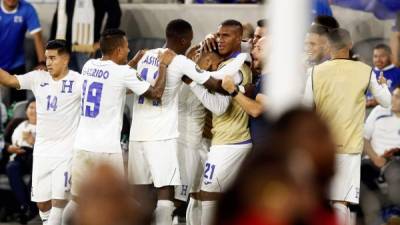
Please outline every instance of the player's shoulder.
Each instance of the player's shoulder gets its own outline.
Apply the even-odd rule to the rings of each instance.
[[[377,120],[381,118],[388,117],[392,116],[392,113],[390,108],[385,108],[379,105],[378,105],[371,111],[370,115],[376,118],[374,119]]]
[[[36,11],[32,4],[28,2],[25,0],[21,0],[17,3],[19,4],[19,9],[17,10],[20,10],[24,12],[30,13],[32,12],[36,13]]]

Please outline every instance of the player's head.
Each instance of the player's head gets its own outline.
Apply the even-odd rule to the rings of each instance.
[[[54,40],[50,40],[47,44],[45,49],[46,62],[46,66],[48,71],[53,77],[57,77],[61,75],[64,71],[68,70],[68,66],[70,54],[70,48],[66,41],[64,40],[56,39]]]
[[[128,46],[128,42],[126,37],[126,33],[124,31],[117,29],[107,29],[101,34],[100,43],[100,49],[102,53],[103,57],[111,60],[120,65],[123,65],[127,63],[128,58],[127,58],[130,51],[130,50]]]
[[[259,39],[254,46],[251,52],[252,60],[253,58],[252,66],[254,70],[254,71],[261,72],[263,69],[265,61],[266,53],[267,37],[263,37]]]
[[[306,35],[305,42],[305,49],[308,56],[308,60],[312,62],[319,63],[325,58],[329,56],[329,51],[327,35],[328,33],[328,28],[325,27],[320,25],[312,25]]]
[[[217,33],[217,38],[218,50],[221,55],[225,57],[226,57],[235,52],[236,51],[240,51],[241,49],[241,44],[243,32],[243,28],[241,23],[235,20],[230,19],[223,22],[219,25]]]
[[[167,47],[171,49],[177,53],[178,54],[184,54],[191,45],[191,44],[193,37],[193,32],[192,27],[190,23],[182,19],[176,19],[169,22],[166,28],[166,33],[165,33],[167,40]]]
[[[15,9],[17,7],[19,0],[4,0],[2,1],[3,3],[6,7],[6,8]]]
[[[267,32],[267,21],[266,19],[262,19],[257,21],[257,27],[255,28],[253,41],[253,45],[255,45],[259,39],[265,36]]]
[[[384,44],[379,44],[375,46],[373,50],[373,65],[380,69],[382,69],[391,64],[391,57],[392,53],[391,49],[388,45]]]
[[[329,31],[327,36],[328,38],[329,47],[331,52],[336,52],[340,50],[344,50],[349,51],[352,47],[352,42],[350,34],[348,31],[342,28],[336,28],[338,29],[333,29]]]
[[[391,108],[393,112],[400,113],[400,85],[399,85],[393,90],[392,95],[392,104]]]
[[[314,19],[313,24],[321,25],[326,27],[330,29],[336,29],[340,27],[340,26],[338,22],[334,17],[325,15],[319,15],[321,16],[316,16]]]
[[[202,51],[196,61],[198,67],[203,70],[214,71],[216,71],[218,68],[219,64],[223,61],[223,57],[220,56],[217,51],[207,52],[206,51]]]
[[[26,108],[26,115],[29,122],[29,123],[34,124],[36,124],[36,102],[35,98],[31,98],[30,100],[29,98]]]

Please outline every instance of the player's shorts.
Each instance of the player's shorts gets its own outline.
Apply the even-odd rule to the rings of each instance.
[[[94,168],[102,164],[108,164],[117,171],[123,176],[124,174],[124,169],[122,153],[109,153],[93,152],[82,150],[75,150],[73,157],[72,164],[72,181],[71,194],[75,196],[79,196],[79,189],[82,184],[90,174]]]
[[[178,156],[179,164],[181,171],[181,175],[182,185],[175,186],[175,199],[183,201],[187,201],[190,193],[196,192],[200,192],[201,183],[201,179],[204,169],[204,165],[207,158],[207,154],[209,150],[209,141],[211,141],[200,136],[198,140],[192,141],[180,137],[178,140]]]
[[[336,171],[334,176],[331,182],[330,200],[343,201],[355,204],[359,204],[360,177],[361,165],[361,154],[336,154]]]
[[[202,191],[211,192],[223,192],[227,190],[233,182],[236,177],[242,163],[252,148],[252,143],[247,144],[227,145],[215,145],[211,146],[204,169],[203,178],[201,189]]]
[[[131,141],[129,145],[128,175],[128,179],[131,184],[144,185],[153,183],[156,188],[167,186],[181,185],[180,173],[177,156],[177,139],[168,139],[170,140],[152,141]]]
[[[71,158],[66,159],[60,158],[51,158],[43,156],[33,156],[32,179],[31,200],[35,202],[44,202],[48,201],[52,199],[67,199],[69,195],[70,185],[70,179],[71,175],[70,171],[71,167]]]

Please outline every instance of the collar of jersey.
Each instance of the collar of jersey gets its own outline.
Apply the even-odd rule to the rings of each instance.
[[[236,51],[232,53],[231,52],[231,56],[230,54],[226,59],[227,60],[233,58],[234,58],[241,53],[240,51]]]
[[[1,3],[0,6],[2,10],[5,14],[15,14],[18,10],[19,6],[19,2],[18,1],[17,6],[14,10],[10,11],[9,11],[5,9],[3,0],[0,0]]]
[[[382,70],[376,67],[374,67],[374,70],[379,71],[385,71],[395,68],[395,65],[393,64],[391,64],[387,66],[382,69]]]

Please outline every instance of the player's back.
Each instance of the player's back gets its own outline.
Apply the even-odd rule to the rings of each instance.
[[[178,123],[178,93],[182,83],[181,78],[183,75],[179,69],[174,69],[172,62],[167,71],[165,89],[162,97],[161,102],[145,98],[142,96],[134,96],[133,109],[132,122],[130,139],[134,141],[164,140],[178,137],[178,131],[177,127]],[[138,63],[138,72],[141,78],[153,85],[158,75],[158,66],[159,68],[158,53],[163,49],[154,49],[146,52],[142,58]]]
[[[92,59],[85,64],[82,71],[83,82],[82,87],[81,112],[81,117],[75,144],[75,149],[98,152],[115,153],[121,151],[120,144],[120,133],[122,125],[122,121],[123,105],[125,101],[126,92],[126,88],[132,89],[132,85],[137,85],[136,71],[126,65],[119,65],[109,60]],[[148,85],[143,85],[134,89],[141,94],[147,90]]]

